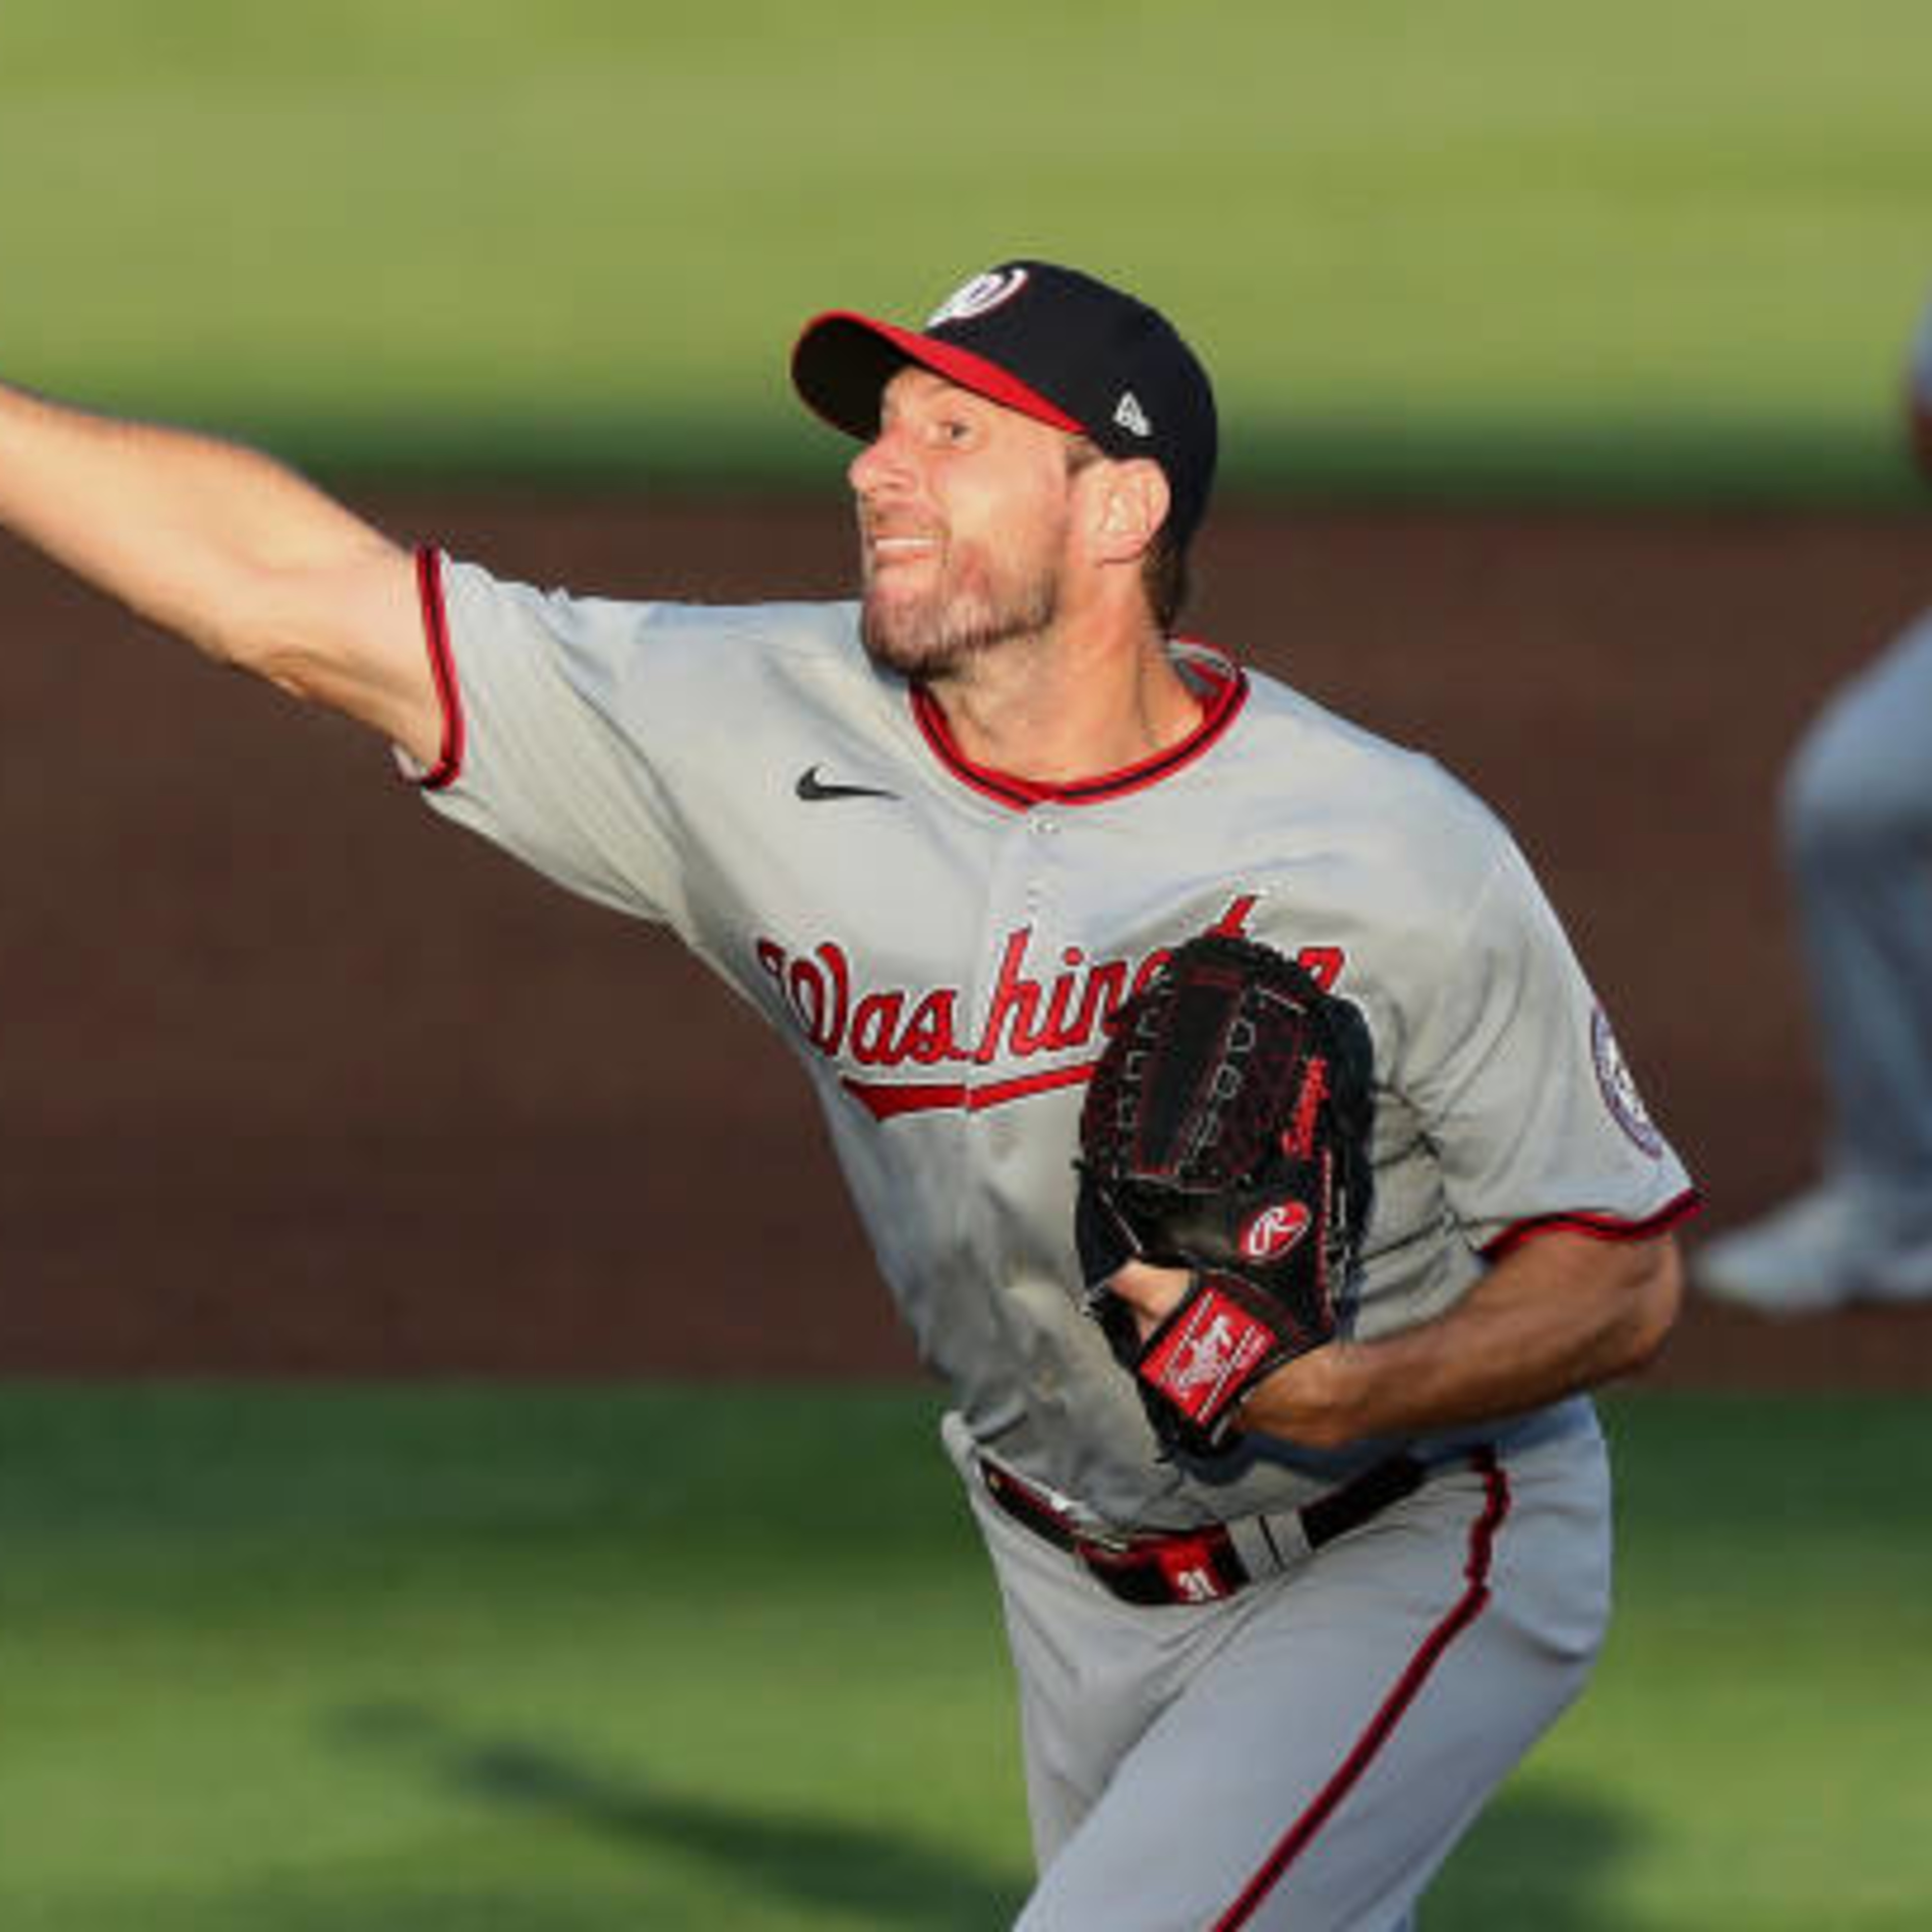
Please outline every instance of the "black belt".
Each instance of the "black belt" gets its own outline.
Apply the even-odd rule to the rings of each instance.
[[[1053,1501],[983,1455],[976,1459],[990,1497],[1004,1512],[1048,1542],[1074,1557],[1096,1580],[1121,1600],[1142,1606],[1196,1604],[1229,1597],[1256,1578],[1226,1525],[1216,1523],[1195,1531],[1107,1537],[1081,1530]],[[1428,1473],[1427,1466],[1413,1456],[1402,1453],[1378,1462],[1348,1483],[1292,1514],[1308,1550],[1317,1549],[1365,1522],[1420,1486]],[[1288,1567],[1268,1518],[1255,1518],[1264,1547],[1276,1553],[1276,1569]]]

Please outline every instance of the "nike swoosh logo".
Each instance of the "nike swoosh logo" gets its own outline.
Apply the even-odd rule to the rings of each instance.
[[[794,786],[796,796],[803,802],[818,802],[861,797],[893,799],[898,795],[886,790],[865,785],[848,784],[826,781],[820,776],[820,766],[815,764],[800,773]]]

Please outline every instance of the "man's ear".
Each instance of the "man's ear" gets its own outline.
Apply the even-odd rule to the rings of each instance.
[[[1172,495],[1164,471],[1150,459],[1134,458],[1109,461],[1096,466],[1094,474],[1094,506],[1090,526],[1096,554],[1106,561],[1135,561],[1145,551],[1168,516]]]

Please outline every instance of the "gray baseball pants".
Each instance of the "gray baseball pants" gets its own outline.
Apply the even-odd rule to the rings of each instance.
[[[1603,1442],[1588,1405],[1577,1404],[1578,1426],[1483,1466],[1456,1457],[1417,1492],[1292,1568],[1217,1603],[1150,1608],[1118,1602],[1076,1562],[992,1504],[956,1420],[946,1436],[993,1558],[1018,1682],[1030,1822],[1040,1879],[1015,1932],[1404,1932],[1425,1886],[1496,1787],[1583,1686],[1602,1641],[1610,1598],[1610,1483]]]

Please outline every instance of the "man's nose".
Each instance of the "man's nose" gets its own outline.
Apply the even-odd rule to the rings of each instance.
[[[858,496],[871,498],[904,490],[910,486],[912,470],[908,460],[903,431],[889,427],[884,428],[853,458],[848,467],[848,483]]]

